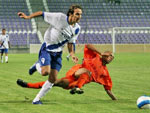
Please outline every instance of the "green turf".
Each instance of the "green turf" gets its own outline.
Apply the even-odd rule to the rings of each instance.
[[[36,72],[33,76],[28,75],[28,70],[31,65],[37,60],[37,54],[9,54],[9,62],[7,65],[6,63],[0,64],[0,113],[150,113],[150,110],[142,110],[138,109],[136,105],[136,101],[138,97],[145,94],[150,95],[150,53],[123,53],[121,54],[116,54],[114,60],[111,64],[107,65],[113,82],[113,91],[118,99],[117,101],[112,101],[105,92],[102,86],[98,84],[94,83],[89,84],[83,87],[85,93],[81,95],[70,95],[68,90],[61,89],[56,87],[51,90],[42,100],[44,104],[42,106],[36,105],[32,105],[32,100],[39,91],[39,89],[27,89],[17,86],[16,81],[18,77],[26,81],[30,82],[34,82],[43,81],[47,79],[47,77],[43,77]],[[71,61],[67,61],[64,54],[63,59],[63,66],[58,76],[59,78],[64,76],[66,72],[73,64]],[[82,59],[82,54],[79,54],[79,58]]]

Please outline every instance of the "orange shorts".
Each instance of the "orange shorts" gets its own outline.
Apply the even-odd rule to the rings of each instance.
[[[75,83],[77,80],[74,75],[69,75],[71,76],[67,76],[60,79],[64,79],[68,80],[69,84],[67,88],[64,89],[70,89],[74,88],[76,84]],[[73,86],[73,84],[74,84],[74,85]]]

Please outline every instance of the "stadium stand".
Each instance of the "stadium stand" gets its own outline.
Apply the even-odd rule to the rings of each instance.
[[[149,12],[150,6],[150,1],[148,0],[121,0],[119,4],[113,4],[106,2],[108,0],[45,0],[47,4],[48,8],[50,12],[62,12],[67,13],[68,7],[73,4],[80,4],[83,8],[83,15],[80,24],[82,28],[82,31],[79,37],[79,43],[84,44],[84,43],[105,44],[111,44],[112,42],[112,28],[117,27],[150,27],[150,10]],[[36,32],[32,32],[33,30],[33,26],[31,20],[27,20],[21,19],[17,16],[17,12],[22,11],[26,13],[27,14],[29,14],[29,11],[26,0],[0,0],[1,5],[0,10],[0,27],[2,28],[6,28],[12,38],[10,38],[10,40],[13,46],[19,45],[19,42],[21,42],[20,45],[24,45],[28,44],[27,38],[28,39],[29,37],[29,43],[32,44],[37,44],[41,43],[38,36]],[[145,44],[150,43],[150,31],[148,30],[141,33],[142,32],[137,32],[135,31],[131,33],[124,32],[123,34],[120,33],[116,34],[116,43],[121,44]],[[27,0],[30,2],[33,12],[40,10],[41,10],[45,11],[45,7],[43,4],[43,0]],[[43,22],[42,18],[38,18],[36,19],[35,19],[37,26],[36,30],[37,29],[38,29],[44,34],[45,29],[49,26]],[[26,33],[29,31],[31,33]]]
[[[26,2],[25,0],[0,0],[1,7],[0,8],[0,26],[1,28],[5,28],[10,36],[10,42],[12,47],[26,47],[28,42],[27,40],[29,37],[29,43],[32,44],[32,43],[37,44],[35,43],[39,44],[40,42],[36,33],[32,33],[33,29],[32,30],[32,25],[31,20],[20,19],[17,15],[18,12],[21,11],[29,15],[29,13]],[[28,30],[30,33],[27,34]]]
[[[149,18],[150,14],[149,10],[150,2],[147,0],[122,0],[120,4],[110,4],[105,1],[107,0],[71,0],[67,2],[68,1],[62,0],[47,0],[48,5],[51,12],[62,12],[66,13],[68,9],[69,6],[74,3],[74,4],[78,4],[82,5],[84,11],[80,24],[82,26],[82,30],[86,32],[83,32],[79,37],[79,42],[82,43],[96,43],[94,44],[101,43],[108,44],[112,43],[111,34],[110,34],[108,29],[115,27],[149,27],[150,25],[150,20]],[[117,41],[116,39],[116,43],[124,44],[125,43],[148,43],[150,42],[146,39],[150,38],[147,33],[136,33],[136,32],[132,34],[125,33],[116,35]],[[128,38],[123,38],[126,37],[129,36]],[[147,38],[145,38],[143,37],[147,37]]]

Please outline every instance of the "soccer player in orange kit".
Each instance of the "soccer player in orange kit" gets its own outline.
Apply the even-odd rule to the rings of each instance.
[[[66,76],[62,78],[57,80],[54,85],[54,86],[58,86],[67,89],[71,89],[70,93],[72,94],[79,93],[77,94],[82,94],[83,92],[83,90],[81,90],[82,86],[91,82],[95,82],[100,84],[103,85],[105,90],[112,100],[116,100],[116,98],[112,92],[111,90],[112,88],[112,83],[111,78],[107,69],[106,64],[109,64],[114,58],[114,57],[112,53],[113,52],[107,51],[103,53],[99,52],[93,45],[89,44],[86,44],[84,50],[84,59],[82,64],[78,64],[72,67],[66,74]],[[34,88],[41,88],[44,83],[45,82],[31,83],[27,83],[19,79],[17,80],[17,84],[23,87]]]

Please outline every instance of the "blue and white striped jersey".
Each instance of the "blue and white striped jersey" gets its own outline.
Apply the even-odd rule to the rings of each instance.
[[[46,31],[44,37],[44,41],[46,42],[47,50],[47,51],[58,52],[62,51],[64,46],[67,42],[74,42],[74,40],[76,40],[80,32],[80,26],[77,22],[74,26],[72,26],[68,24],[68,18],[65,14],[61,13],[53,13],[45,12],[43,13],[44,19],[45,21],[50,24],[50,26]]]

